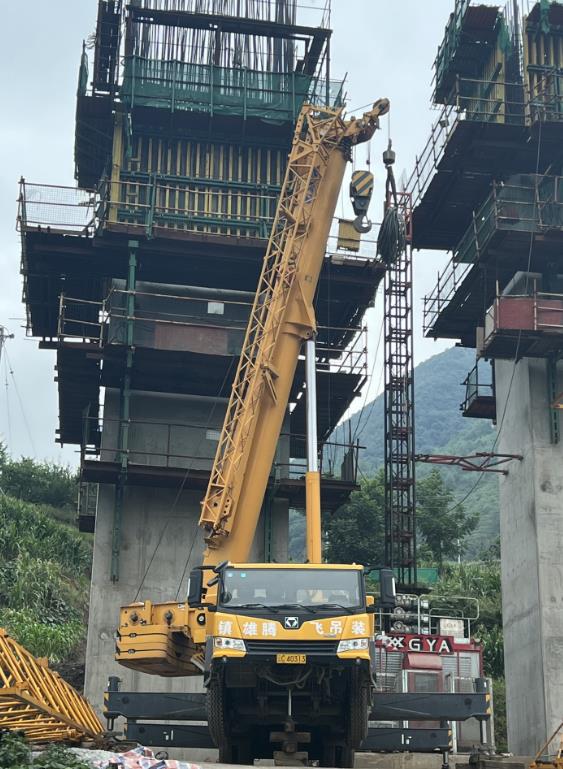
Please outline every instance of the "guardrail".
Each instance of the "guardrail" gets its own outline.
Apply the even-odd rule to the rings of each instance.
[[[422,198],[443,156],[445,148],[460,122],[492,123],[521,126],[529,126],[535,123],[563,119],[563,74],[552,68],[543,70],[529,81],[534,84],[526,87],[519,83],[504,81],[457,78],[451,101],[440,110],[438,118],[432,126],[428,140],[421,154],[415,157],[415,165],[405,187],[413,194],[413,206],[416,207]]]
[[[18,200],[17,230],[23,232],[29,229],[51,229],[79,235],[92,235],[96,227],[99,196],[95,193],[68,186],[39,184],[26,182],[23,177],[20,181],[20,190]]]
[[[460,406],[460,410],[464,412],[468,411],[472,405],[478,398],[487,397],[495,397],[495,389],[492,368],[489,363],[490,376],[485,378],[489,381],[483,381],[482,368],[484,364],[478,360],[474,367],[468,374],[462,384],[465,386],[465,397],[463,402]]]
[[[425,335],[431,332],[440,314],[453,298],[465,278],[473,267],[472,263],[461,263],[452,258],[444,270],[438,274],[437,282],[436,286],[431,294],[424,297],[423,326],[423,332]]]
[[[124,456],[133,464],[156,468],[196,470],[211,470],[215,449],[220,433],[220,427],[211,428],[199,422],[168,422],[157,420],[131,418],[127,420],[108,417],[86,417],[82,420],[84,440],[81,447],[81,462],[87,458],[119,463]],[[319,441],[318,447],[320,472],[323,477],[355,483],[357,479],[359,450],[364,448],[359,442]],[[303,477],[307,469],[305,458],[291,458],[276,459],[271,469],[275,479],[298,479]],[[303,447],[302,454],[306,453],[307,439],[305,435],[282,432],[279,438]],[[119,436],[124,427],[128,431],[128,446],[119,447]],[[88,443],[88,436],[102,435],[102,442]],[[180,446],[185,440],[186,448]]]
[[[424,334],[431,330],[440,314],[451,301],[472,267],[484,257],[492,237],[498,232],[545,233],[556,230],[563,230],[563,176],[526,174],[517,176],[518,182],[493,182],[490,195],[473,215],[471,223],[454,251],[450,262],[438,276],[436,285],[431,294],[424,298]]]
[[[222,299],[218,300],[194,295],[177,295],[113,288],[103,301],[95,301],[69,297],[61,293],[59,301],[59,313],[57,334],[59,341],[91,343],[101,348],[107,345],[126,345],[126,325],[132,322],[135,345],[166,349],[193,349],[186,347],[186,338],[181,329],[205,329],[211,332],[225,332],[231,340],[230,354],[239,354],[246,328],[246,322],[251,305],[251,301]],[[344,327],[320,325],[317,349],[317,371],[322,372],[355,374],[367,377],[367,327]],[[211,304],[234,307],[240,317],[225,319],[222,312],[205,314],[189,309],[194,306]],[[129,314],[127,308],[127,298],[131,295],[138,301],[133,314]],[[156,329],[170,329],[165,333],[161,333],[162,339],[157,338]],[[139,300],[149,306],[139,306]],[[179,329],[175,335],[173,328]]]

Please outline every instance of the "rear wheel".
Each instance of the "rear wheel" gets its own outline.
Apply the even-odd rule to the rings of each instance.
[[[320,764],[323,767],[336,767],[336,746],[332,743],[325,743],[322,747],[321,757]]]
[[[354,767],[355,757],[355,753],[354,749],[346,745],[347,746],[336,746],[336,757],[335,766],[340,767],[344,769],[351,769]]]
[[[247,738],[243,738],[238,740],[233,743],[233,763],[240,764],[253,764],[254,758],[251,741],[249,737]]]

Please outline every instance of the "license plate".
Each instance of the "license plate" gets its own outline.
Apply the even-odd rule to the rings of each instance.
[[[280,653],[276,655],[276,660],[277,664],[306,664],[307,655],[303,654],[296,654]]]

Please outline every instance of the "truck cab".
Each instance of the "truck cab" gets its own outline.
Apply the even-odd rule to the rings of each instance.
[[[208,714],[210,731],[221,752],[221,760],[244,763],[254,758],[271,756],[271,742],[282,744],[283,752],[288,754],[288,741],[294,743],[294,752],[303,758],[297,744],[307,744],[309,760],[314,759],[327,766],[347,766],[352,764],[354,751],[367,735],[369,710],[374,681],[373,671],[375,659],[373,598],[366,596],[363,567],[356,565],[312,564],[225,564],[211,580],[214,595],[208,602],[208,635],[206,640],[204,681],[208,692]]]

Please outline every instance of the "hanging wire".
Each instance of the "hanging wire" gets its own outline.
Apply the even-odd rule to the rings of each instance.
[[[504,404],[503,412],[495,438],[489,452],[494,453],[500,439],[507,411],[518,362],[522,331],[519,330],[511,375]],[[453,512],[469,498],[477,488],[486,472],[482,471],[474,484],[461,500],[457,502],[448,510],[446,514]],[[532,230],[530,237],[526,274],[526,286],[525,290],[527,293],[529,276],[533,254],[534,240],[534,234]],[[535,176],[536,182],[539,172],[542,138],[542,122],[539,120],[538,141]],[[534,197],[533,215],[532,218],[534,222],[537,214],[537,201],[538,197],[536,193]]]
[[[9,393],[8,370],[6,358],[5,355],[3,360],[4,368],[5,383],[6,405],[7,422],[8,432],[8,445],[11,449],[12,443],[11,418],[10,412]]]
[[[357,422],[353,434],[351,443],[353,443],[360,438],[370,418],[377,395],[374,396],[374,399],[370,405],[370,409],[367,413],[363,425],[361,425],[361,419],[367,404],[367,400],[369,396],[371,385],[373,381],[373,376],[383,336],[384,321],[382,317],[376,348],[372,365],[369,376],[369,380],[364,397],[364,402],[360,410]],[[383,372],[383,368],[382,366],[378,388],[381,381]]]
[[[178,503],[183,492],[191,471],[193,468],[193,464],[199,457],[199,451],[203,442],[206,438],[206,433],[210,426],[216,410],[221,393],[223,392],[235,362],[234,356],[232,356],[228,367],[219,390],[217,398],[213,403],[205,424],[202,430],[200,439],[195,449],[193,461],[186,470],[172,504],[168,510],[168,519],[163,528],[144,573],[138,588],[134,601],[138,599],[140,593],[158,550],[163,540],[166,531],[170,522],[170,517],[175,510]],[[194,536],[185,563],[183,574],[184,574],[188,564],[197,538],[195,536],[196,532],[194,529]]]
[[[9,357],[6,348],[4,348],[4,355],[9,367],[9,372],[12,379],[14,388],[21,412],[24,423],[32,449],[32,453],[33,459],[37,457],[36,449],[33,437],[27,417],[23,402],[17,384]]]

